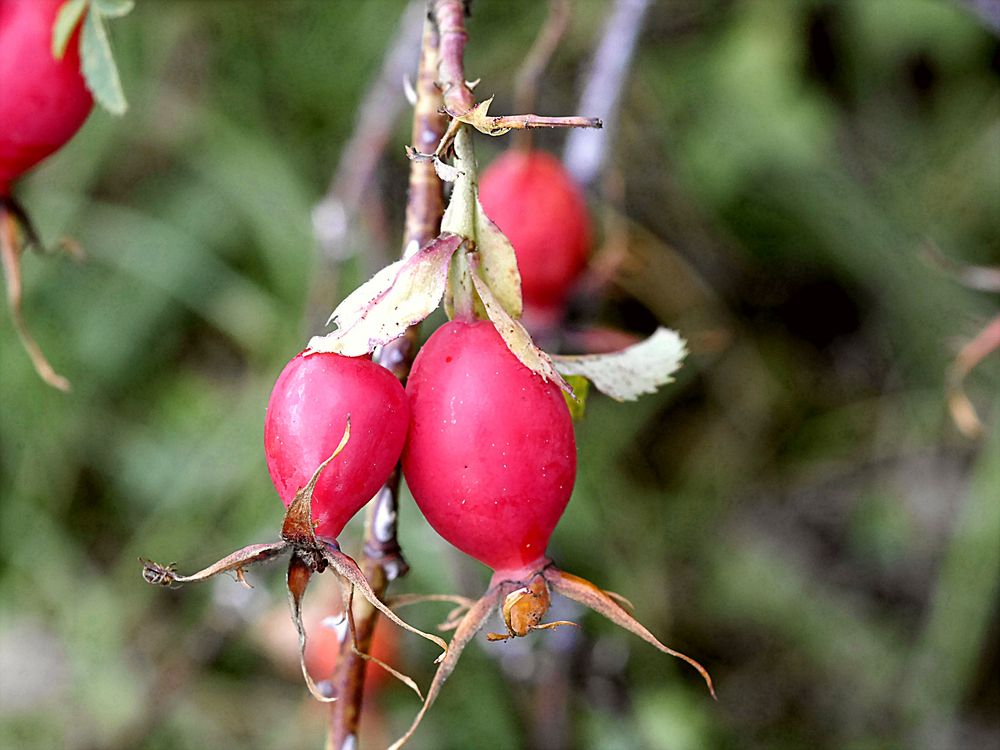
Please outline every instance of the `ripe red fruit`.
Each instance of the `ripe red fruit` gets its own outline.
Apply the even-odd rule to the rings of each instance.
[[[264,428],[265,453],[270,476],[281,499],[287,507],[299,489],[305,486],[319,465],[332,454],[343,436],[348,415],[351,423],[350,439],[343,451],[323,472],[313,493],[312,510],[317,535],[335,538],[347,523],[374,495],[389,476],[401,453],[407,433],[409,407],[405,393],[398,381],[388,370],[363,357],[354,358],[328,353],[300,354],[289,362],[277,379],[268,404]]]
[[[11,182],[67,142],[82,125],[92,108],[93,102],[80,71],[78,44],[80,29],[76,29],[61,60],[56,60],[51,52],[54,20],[63,0],[1,0],[0,5],[0,144],[0,197],[9,197]]]
[[[422,347],[414,363],[407,385],[412,414],[410,434],[403,456],[404,475],[415,500],[430,524],[451,544],[496,570],[515,571],[535,567],[543,557],[550,537],[570,498],[575,478],[576,456],[573,426],[561,390],[529,370],[512,354],[491,323],[453,321],[439,328]]]
[[[479,197],[485,211],[512,242],[518,262],[527,317],[534,313],[550,317],[560,311],[573,284],[586,264],[590,235],[589,220],[585,202],[580,190],[558,160],[551,155],[540,151],[509,150],[492,163],[480,176]]]
[[[412,417],[402,468],[414,499],[431,525],[450,543],[495,570],[486,594],[449,620],[455,633],[428,689],[423,705],[407,732],[389,747],[398,750],[413,736],[467,646],[499,606],[507,632],[486,634],[489,641],[502,641],[574,623],[565,621],[543,622],[555,592],[592,609],[665,653],[684,659],[699,671],[714,696],[710,675],[698,662],[664,645],[621,605],[627,600],[560,569],[544,556],[548,541],[570,497],[577,468],[572,420],[560,389],[521,364],[489,321],[463,322],[455,320],[438,329],[417,354],[407,385]]]

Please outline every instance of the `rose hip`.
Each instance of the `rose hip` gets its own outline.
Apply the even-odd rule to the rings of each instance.
[[[266,458],[270,476],[281,499],[287,507],[316,469],[334,450],[341,439],[349,415],[351,424],[350,440],[339,457],[324,470],[313,492],[312,511],[317,534],[335,539],[349,519],[372,498],[391,473],[403,448],[409,419],[409,407],[405,393],[398,381],[389,371],[364,357],[347,357],[337,354],[317,353],[308,355],[300,354],[288,363],[277,379],[266,412],[264,429]]]

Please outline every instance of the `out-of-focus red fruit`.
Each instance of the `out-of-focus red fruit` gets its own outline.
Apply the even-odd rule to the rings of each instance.
[[[526,316],[549,318],[559,315],[573,284],[586,264],[590,238],[590,222],[582,193],[558,160],[550,154],[539,151],[523,151],[514,149],[506,152],[492,163],[480,177],[479,194],[484,210],[510,240],[516,252],[521,277]]]
[[[318,535],[336,538],[347,522],[369,501],[388,478],[400,455],[406,438],[409,416],[408,398],[398,380],[387,370],[364,357],[348,357],[326,352],[307,355],[300,354],[288,363],[275,383],[266,412],[264,431],[265,452],[270,476],[281,499],[287,507],[323,461],[333,453],[341,440],[349,415],[351,424],[350,439],[343,451],[323,472],[315,488],[312,501],[312,513]]]
[[[289,627],[287,605],[277,605],[254,623],[252,637],[288,678],[293,679],[301,676],[298,658],[298,637],[295,629]],[[340,609],[324,615],[317,609],[308,608],[304,620],[308,636],[305,660],[309,671],[317,680],[330,679],[339,658],[341,629],[328,626],[327,618],[339,618]],[[372,642],[372,655],[385,663],[397,664],[399,659],[398,629],[389,625],[377,625]],[[391,677],[388,672],[376,666],[366,669],[365,690],[369,696],[377,692]],[[331,599],[339,598],[339,592],[333,590],[336,586],[328,586],[322,589],[324,598]],[[324,582],[322,575],[312,585],[320,586]]]
[[[62,60],[56,60],[51,52],[54,20],[63,0],[0,0],[0,197],[9,197],[11,183],[26,171],[64,145],[83,124],[94,103],[81,74],[78,47],[80,28],[75,29]]]
[[[411,405],[411,428],[403,458],[404,476],[417,504],[433,528],[451,544],[497,571],[515,571],[537,564],[544,557],[548,541],[569,500],[575,480],[576,454],[572,421],[560,388],[529,370],[513,355],[491,323],[453,321],[439,328],[420,349],[406,386]]]

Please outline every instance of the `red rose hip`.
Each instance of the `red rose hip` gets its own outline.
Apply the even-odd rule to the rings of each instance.
[[[364,357],[353,358],[331,353],[299,354],[287,364],[275,383],[266,412],[264,430],[265,451],[269,473],[279,495],[287,507],[298,490],[306,484],[319,465],[333,453],[342,438],[348,417],[351,422],[350,438],[344,450],[323,471],[313,494],[312,511],[317,535],[335,538],[347,523],[374,495],[389,476],[399,457],[405,442],[409,417],[409,407],[404,389],[389,371]]]
[[[576,449],[571,418],[560,389],[529,370],[511,353],[491,323],[453,321],[439,328],[419,351],[407,384],[411,407],[411,428],[403,459],[404,475],[415,500],[430,524],[451,544],[496,570],[511,571],[531,566],[543,558],[550,537],[571,496],[576,472]]]
[[[9,197],[11,182],[66,143],[82,125],[92,108],[93,102],[80,71],[80,61],[78,48],[79,28],[72,34],[62,60],[54,59],[52,52],[53,25],[62,0],[0,0],[0,197]]]
[[[559,314],[573,284],[586,264],[590,238],[590,225],[585,202],[580,190],[558,160],[546,152],[510,150],[498,158],[482,174],[479,187],[479,197],[485,211],[510,240],[515,250],[521,277],[526,316],[546,318]]]

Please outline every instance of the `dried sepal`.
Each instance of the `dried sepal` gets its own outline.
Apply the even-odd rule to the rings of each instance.
[[[527,584],[511,592],[505,597],[501,607],[501,613],[508,633],[487,633],[488,641],[504,641],[511,638],[524,637],[534,630],[544,630],[562,626],[579,626],[575,623],[568,621],[540,622],[551,606],[551,597],[549,587],[543,575],[538,573]]]
[[[343,607],[348,627],[348,632],[351,639],[351,649],[353,654],[366,661],[374,663],[415,692],[420,699],[424,699],[423,694],[414,680],[406,674],[395,669],[373,655],[365,652],[358,648],[357,629],[354,616],[353,603],[354,587],[349,585],[344,585],[343,580],[341,588],[343,600]]]
[[[443,181],[450,182],[454,182],[466,173],[451,165],[446,162],[436,153],[427,154],[421,152],[410,146],[406,146],[405,149],[407,157],[410,161],[419,162],[426,162],[432,164],[438,177]]]
[[[399,750],[413,735],[437,697],[444,683],[454,670],[464,649],[485,625],[493,610],[499,603],[517,585],[510,582],[503,582],[493,586],[477,601],[469,609],[459,624],[451,641],[446,655],[439,665],[420,710],[405,734],[390,746],[389,750]]]
[[[441,594],[424,595],[420,594],[403,594],[392,597],[387,603],[394,609],[413,604],[427,602],[449,602],[456,605],[446,616],[444,621],[436,627],[440,632],[447,632],[455,629],[461,621],[461,617],[474,605],[476,600],[457,595]]]
[[[21,257],[24,247],[18,236],[18,224],[22,226],[30,243],[38,244],[36,236],[28,223],[17,220],[24,215],[10,199],[0,199],[0,259],[6,283],[6,292],[8,307],[13,325],[24,349],[28,355],[38,376],[49,385],[67,393],[71,387],[69,380],[58,374],[49,362],[30,332],[22,312],[22,286]]]
[[[306,484],[297,491],[285,514],[281,533],[282,539],[300,549],[317,549],[320,545],[315,534],[315,528],[312,518],[312,499],[316,485],[324,469],[344,450],[350,439],[351,425],[350,413],[346,418],[345,430],[338,445],[329,457],[318,466]]]
[[[319,701],[327,703],[336,701],[338,697],[328,695],[320,689],[309,673],[306,663],[305,656],[307,641],[307,635],[302,615],[302,601],[313,572],[312,566],[297,553],[293,553],[290,560],[287,575],[287,589],[292,619],[299,635],[299,658],[301,670],[304,680],[311,695]]]
[[[950,367],[947,378],[947,390],[948,404],[953,420],[960,431],[967,437],[974,439],[982,438],[984,432],[983,425],[977,414],[974,406],[964,390],[964,381],[967,375],[986,357],[1000,348],[1000,315],[998,315],[972,339],[963,346]]]
[[[606,592],[587,580],[560,570],[554,566],[550,566],[543,571],[544,577],[554,591],[593,610],[607,618],[617,625],[633,633],[663,652],[687,662],[699,672],[705,681],[712,696],[716,696],[710,675],[701,664],[684,654],[668,647],[659,641],[652,633],[636,620]]]
[[[624,401],[637,399],[640,395],[655,392],[658,387],[673,381],[673,375],[679,368],[687,352],[685,341],[673,330],[660,327],[647,339],[617,352],[591,355],[554,356],[552,360],[556,369],[564,375],[573,375],[585,377],[599,390],[617,400]]]
[[[237,581],[241,581],[246,567],[272,559],[289,549],[291,545],[285,541],[275,542],[249,545],[233,553],[205,568],[193,574],[185,576],[177,573],[176,564],[162,565],[143,558],[138,558],[143,565],[143,578],[150,584],[170,587],[176,584],[202,581],[224,573],[232,572]]]
[[[444,232],[408,258],[389,265],[343,300],[329,318],[339,327],[328,335],[312,337],[306,352],[331,352],[349,356],[364,355],[402,335],[409,326],[421,322],[437,308],[444,293],[451,257],[462,242],[462,237]]]
[[[485,308],[488,317],[502,337],[508,348],[522,364],[541,376],[543,380],[555,382],[563,391],[572,394],[572,389],[555,367],[551,358],[535,344],[528,332],[520,322],[512,318],[494,296],[489,286],[478,272],[480,262],[477,253],[470,253],[469,257],[474,287]]]
[[[500,136],[510,132],[511,128],[496,124],[500,117],[489,117],[488,112],[494,98],[492,96],[481,102],[465,113],[447,112],[450,116],[459,121],[472,126],[482,133],[493,136]]]
[[[339,576],[356,589],[367,599],[369,603],[397,625],[434,643],[442,648],[444,653],[439,659],[446,657],[449,649],[448,644],[439,637],[420,630],[410,625],[403,620],[378,598],[374,591],[355,561],[350,557],[342,552],[336,544],[330,540],[320,538],[320,549],[325,561]]]

